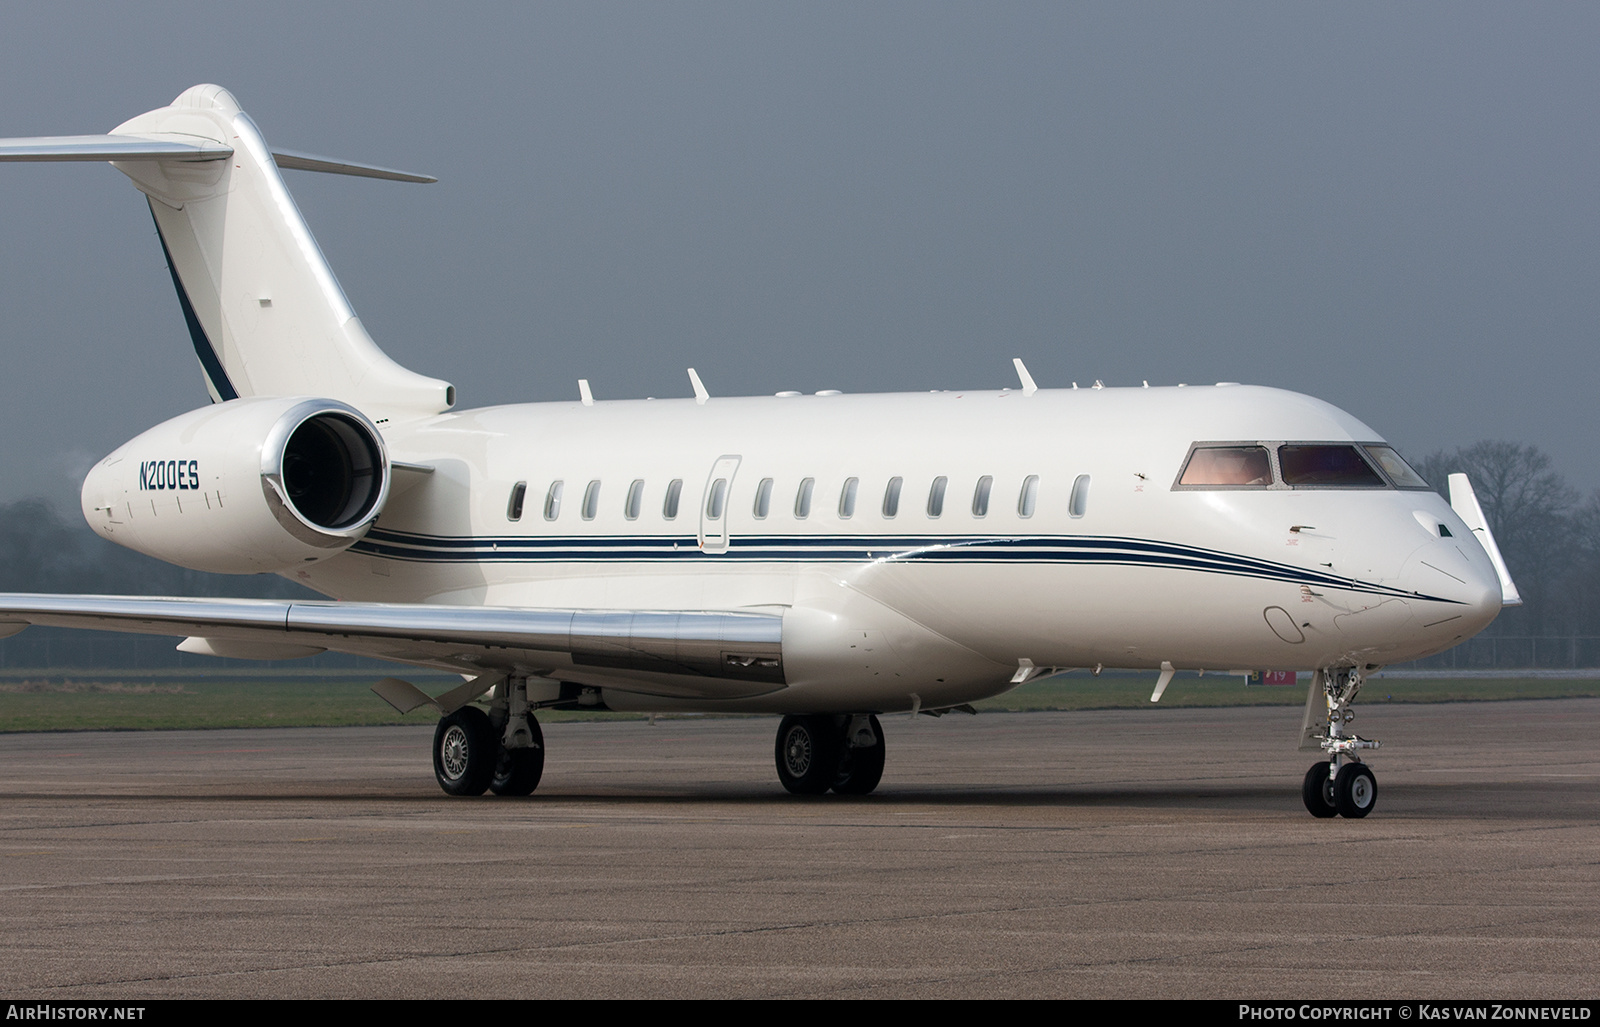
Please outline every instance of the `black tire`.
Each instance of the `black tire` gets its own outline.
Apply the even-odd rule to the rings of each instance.
[[[1332,818],[1339,812],[1334,801],[1333,781],[1330,775],[1330,762],[1325,761],[1314,764],[1307,772],[1303,784],[1303,800],[1308,811],[1316,818]]]
[[[544,746],[541,729],[536,719],[531,715],[527,718],[532,737],[532,744],[529,748],[509,750],[497,746],[497,761],[489,787],[494,794],[502,796],[526,796],[533,793],[541,780],[544,763]]]
[[[1340,768],[1334,783],[1335,802],[1339,815],[1351,819],[1366,817],[1376,805],[1377,789],[1374,775],[1363,763],[1348,763]]]
[[[838,777],[840,755],[841,733],[831,716],[824,715],[790,716],[783,717],[778,730],[775,747],[775,759],[780,780],[786,790],[795,795],[820,795],[826,793]]]
[[[438,784],[448,794],[458,796],[479,796],[488,788],[494,774],[499,745],[487,713],[470,705],[440,719],[435,733],[433,747],[433,761]]]
[[[870,793],[878,786],[885,766],[886,748],[883,732],[876,716],[869,716],[869,722],[876,741],[872,747],[857,748],[849,747],[847,740],[842,751],[839,772],[832,786],[833,792],[843,795],[865,795]]]

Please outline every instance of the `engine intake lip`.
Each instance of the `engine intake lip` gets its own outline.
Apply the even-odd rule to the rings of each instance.
[[[286,410],[269,431],[262,446],[262,485],[268,506],[279,523],[297,539],[318,548],[339,549],[365,534],[384,506],[390,486],[390,471],[386,448],[375,426],[356,408],[335,400],[309,399]]]

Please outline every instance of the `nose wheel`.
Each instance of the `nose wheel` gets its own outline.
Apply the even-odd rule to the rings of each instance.
[[[1360,763],[1348,763],[1338,768],[1333,787],[1335,804],[1340,815],[1347,818],[1364,818],[1374,807],[1377,795],[1375,778],[1370,769]]]
[[[1365,764],[1349,762],[1334,770],[1330,761],[1315,763],[1305,775],[1302,795],[1307,810],[1316,818],[1330,818],[1341,816],[1352,819],[1365,817],[1375,806],[1377,795],[1375,776]]]
[[[1330,770],[1330,762],[1324,761],[1312,765],[1305,775],[1302,794],[1305,806],[1312,816],[1319,818],[1332,818],[1338,815],[1334,794],[1334,772]]]
[[[1353,819],[1365,817],[1376,807],[1377,787],[1374,773],[1354,754],[1357,750],[1379,748],[1380,744],[1343,730],[1354,718],[1352,703],[1362,684],[1362,674],[1353,667],[1315,672],[1307,699],[1306,717],[1302,727],[1302,737],[1327,753],[1330,759],[1312,765],[1303,780],[1302,797],[1307,810],[1316,818],[1343,817]],[[1314,734],[1312,726],[1319,694],[1326,711],[1325,728]]]

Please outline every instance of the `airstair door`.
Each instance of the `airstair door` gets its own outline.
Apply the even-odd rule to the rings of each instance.
[[[715,462],[706,483],[700,509],[700,525],[699,540],[702,551],[709,553],[722,553],[727,551],[730,545],[729,520],[729,508],[734,476],[741,459],[739,455],[724,455]]]

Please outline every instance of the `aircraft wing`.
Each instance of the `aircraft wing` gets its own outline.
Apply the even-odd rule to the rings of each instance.
[[[727,698],[766,693],[784,686],[781,615],[761,612],[572,610],[346,602],[0,593],[0,638],[34,625],[183,636],[179,649],[200,654],[261,659],[288,658],[329,651],[380,658],[475,676],[513,672],[668,696]]]

